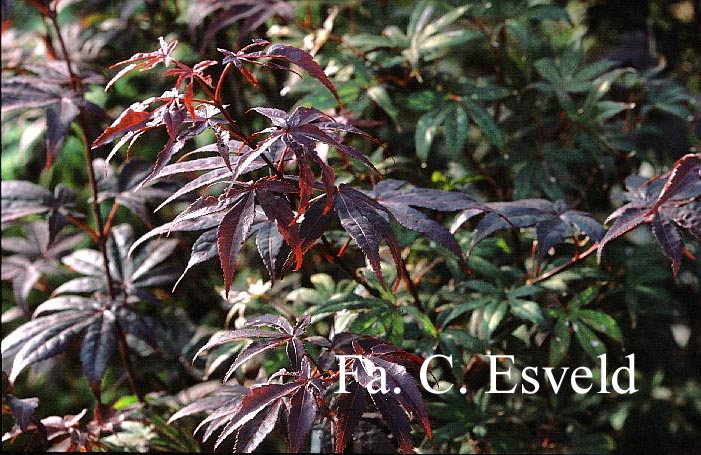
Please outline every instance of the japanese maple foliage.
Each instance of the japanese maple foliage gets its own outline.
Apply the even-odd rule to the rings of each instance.
[[[653,177],[628,176],[618,200],[624,202],[601,224],[602,215],[589,213],[554,189],[539,196],[502,190],[482,166],[474,166],[501,197],[493,202],[470,187],[427,188],[396,178],[385,178],[384,168],[367,148],[386,145],[359,127],[361,113],[345,111],[340,90],[311,53],[295,46],[259,39],[218,49],[218,60],[182,58],[177,39],[159,38],[155,50],[137,53],[108,67],[116,72],[103,89],[114,89],[122,79],[143,73],[166,83],[152,96],[131,102],[99,135],[90,129],[107,114],[85,98],[86,88],[103,81],[71,59],[57,21],[57,2],[31,1],[63,48],[53,63],[6,69],[13,74],[3,81],[3,113],[39,108],[46,117],[46,166],[55,165],[62,145],[74,130],[84,147],[91,216],[83,213],[75,192],[60,183],[49,189],[23,180],[2,181],[2,228],[15,228],[16,234],[3,236],[2,279],[12,282],[12,293],[25,320],[2,339],[2,355],[11,367],[3,385],[4,411],[17,422],[4,439],[39,438],[41,449],[103,450],[102,433],[116,433],[130,415],[102,403],[117,354],[135,399],[147,410],[143,382],[167,382],[169,377],[149,374],[150,359],[171,362],[197,382],[228,361],[222,383],[178,409],[170,405],[170,423],[206,413],[193,433],[205,444],[250,453],[278,428],[291,452],[308,452],[314,428],[323,428],[336,452],[345,452],[365,421],[379,415],[402,454],[433,443],[435,428],[416,378],[430,349],[472,356],[465,372],[456,367],[452,373],[472,389],[480,388],[479,356],[494,339],[547,340],[552,366],[562,362],[573,337],[592,359],[606,350],[595,332],[604,333],[617,343],[624,338],[613,317],[588,308],[599,292],[591,286],[563,305],[553,293],[547,303],[534,300],[545,290],[538,285],[596,253],[599,262],[612,241],[646,224],[677,277],[685,257],[695,261],[687,242],[701,239],[701,153],[684,154],[667,173]],[[424,161],[440,127],[448,149],[459,152],[467,142],[469,118],[483,131],[490,153],[505,153],[509,146],[498,127],[504,93],[470,85],[467,95],[448,94],[436,102],[441,114],[422,113],[416,125],[417,152]],[[89,423],[81,423],[86,413],[40,419],[37,400],[12,396],[12,386],[29,367],[74,350],[97,404]],[[406,32],[390,29],[386,36],[357,45],[386,51],[405,45],[406,74],[386,78],[423,83],[421,66],[439,56],[433,48],[471,40],[473,34],[451,28],[469,9],[463,6],[435,20],[433,7],[413,13]],[[170,294],[203,263],[218,258],[224,301],[232,303],[223,332],[199,330],[173,322],[167,335],[162,319]],[[264,314],[244,317],[239,274],[250,252],[256,252],[271,281],[264,286],[283,286],[290,273],[315,268],[321,259],[334,263],[349,277],[343,284],[310,278],[316,289],[293,294],[315,301],[316,307],[297,312],[250,290],[246,295]],[[239,22],[242,37],[275,15],[293,21],[293,7],[285,0],[190,2],[189,32],[202,29],[211,15],[202,46],[230,24]],[[247,106],[236,116],[228,83],[262,91],[267,71],[308,77],[331,100],[332,108]],[[623,71],[609,71],[610,63],[590,67],[571,87],[558,80],[565,69],[541,59],[533,71],[550,80],[527,87],[554,94],[563,108],[558,131],[570,128],[565,117],[577,112],[572,103],[584,84],[601,82],[597,93],[586,97],[587,108],[597,115],[606,107],[616,116],[624,107],[596,103]],[[416,288],[433,267],[451,269],[449,283],[429,299]],[[362,90],[398,124],[399,120],[385,85]],[[412,264],[414,238],[445,254],[431,263]],[[494,265],[479,255],[488,248],[515,259],[516,268]],[[351,321],[335,320],[322,337],[316,329],[328,315],[356,311]],[[406,319],[422,334],[421,342],[402,344]],[[278,354],[274,370],[261,367],[255,380],[246,367]],[[145,141],[156,145],[153,162],[132,156]],[[466,333],[455,322],[471,311],[478,337]],[[377,371],[384,370],[389,393],[374,393]],[[530,260],[518,256],[523,232],[532,244]],[[512,244],[487,240],[504,230],[512,234]],[[205,374],[197,364],[208,354],[218,356]],[[119,213],[145,226],[140,232],[121,220]],[[478,101],[496,101],[494,118]],[[133,358],[150,358],[138,372],[132,365]],[[506,314],[520,335],[504,330]],[[518,173],[538,175],[541,170],[524,166]],[[184,241],[186,232],[198,233],[191,246]],[[178,266],[178,251],[190,252]],[[39,303],[34,299],[42,290],[48,297]],[[503,58],[490,40],[496,61]],[[468,279],[475,268],[484,276]],[[342,385],[342,370],[352,379]],[[410,295],[399,304],[396,293]]]

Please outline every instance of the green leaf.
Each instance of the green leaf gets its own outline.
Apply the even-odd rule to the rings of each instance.
[[[569,15],[566,9],[557,5],[537,4],[526,9],[524,13],[520,15],[520,19],[541,21],[546,20],[559,20],[568,21],[570,20]]]
[[[308,309],[308,313],[313,315],[330,314],[343,310],[370,310],[380,308],[384,310],[388,308],[388,303],[381,299],[373,297],[363,297],[353,294],[331,299],[327,303],[319,305],[315,305]]]
[[[591,359],[596,361],[598,356],[606,353],[606,346],[598,336],[584,324],[573,323],[573,328],[578,342]]]
[[[375,49],[383,47],[392,47],[392,42],[382,35],[361,33],[362,34],[346,35],[343,36],[343,42],[349,46],[358,48],[366,52]]]
[[[470,289],[483,293],[488,294],[492,294],[501,295],[502,292],[501,289],[490,283],[482,280],[469,280],[465,282],[465,286]]]
[[[381,85],[376,85],[369,88],[367,92],[368,97],[384,110],[390,117],[397,126],[399,128],[401,128],[398,120],[399,113],[396,107],[393,103],[385,87]]]
[[[376,309],[359,314],[351,323],[349,326],[349,332],[361,334],[371,334],[377,331],[377,326],[374,331],[372,329],[380,319],[384,317],[387,309],[377,308]]]
[[[444,327],[452,321],[460,316],[465,313],[484,306],[493,301],[491,297],[490,298],[474,300],[464,303],[458,305],[449,310],[439,313],[438,319],[440,327]],[[440,316],[447,313],[445,317]]]
[[[461,44],[476,38],[482,36],[479,32],[470,30],[455,30],[438,34],[430,37],[424,40],[419,44],[418,51],[423,56],[426,61],[432,60],[446,53],[440,51],[446,51],[451,47]]]
[[[464,348],[469,353],[484,353],[488,345],[485,342],[467,333],[463,330],[453,329],[447,329],[440,332],[440,338],[441,342],[453,346],[458,346]]]
[[[518,299],[512,299],[508,301],[511,308],[511,312],[515,315],[521,318],[532,322],[538,325],[544,324],[545,320],[539,306],[536,302]]]
[[[408,23],[407,34],[410,35],[416,33],[419,28],[420,22],[422,22],[422,17],[422,16],[431,14],[433,9],[432,7],[427,11],[428,4],[428,0],[420,0],[416,5],[412,13],[409,24]],[[425,21],[424,17],[423,21]]]
[[[404,105],[406,109],[418,112],[426,112],[435,109],[436,105],[441,101],[436,91],[430,90],[422,90],[424,91],[419,91],[409,94],[400,101]]]
[[[549,364],[554,367],[561,363],[565,357],[569,349],[571,338],[570,330],[568,321],[564,318],[560,318],[556,322],[550,337]]]
[[[483,318],[481,326],[481,338],[488,340],[499,325],[508,311],[509,307],[508,303],[505,301],[500,302],[493,302],[486,307],[483,314]]]
[[[582,307],[588,305],[593,302],[597,295],[598,295],[599,289],[597,286],[591,286],[589,287],[572,298],[569,303],[569,308],[572,312],[576,311]]]
[[[584,322],[597,332],[604,334],[617,341],[622,343],[622,334],[615,320],[607,314],[602,312],[590,310],[581,310],[577,312],[577,320]]]
[[[601,101],[596,104],[597,110],[596,121],[602,123],[612,117],[630,108],[631,108],[631,104],[622,102],[606,101]]]
[[[495,147],[503,151],[506,147],[505,141],[500,129],[494,121],[492,117],[486,109],[479,105],[470,101],[464,101],[464,104],[470,115],[470,116],[480,129]]]
[[[425,161],[428,159],[428,153],[440,126],[442,124],[445,112],[438,113],[430,112],[421,117],[418,121],[416,127],[415,136],[416,152],[417,156],[420,160]]]
[[[555,85],[562,85],[562,78],[559,70],[555,64],[554,60],[549,58],[544,58],[535,62],[534,67],[541,77],[545,79]]]
[[[525,286],[520,286],[512,289],[507,292],[508,298],[518,298],[526,296],[534,296],[542,293],[545,290],[539,286],[535,285],[523,285]]]
[[[453,109],[450,110],[443,124],[443,132],[448,150],[453,157],[458,157],[460,154],[467,140],[469,123],[468,116],[464,109],[460,105],[456,105]]]
[[[412,306],[402,307],[402,310],[409,314],[419,325],[423,332],[434,339],[438,336],[438,332],[428,316],[417,308]]]
[[[330,275],[324,273],[320,273],[311,276],[310,279],[311,282],[319,292],[329,297],[335,293],[336,289],[336,285],[333,279]]]
[[[421,32],[423,35],[429,36],[434,34],[442,30],[449,25],[453,23],[457,20],[468,10],[470,6],[468,5],[451,9],[450,11],[436,20],[426,26]]]
[[[575,79],[582,81],[588,81],[593,79],[600,75],[606,71],[610,68],[615,65],[615,61],[605,60],[600,60],[585,66],[578,71],[574,75]]]
[[[583,56],[580,49],[576,49],[570,48],[565,52],[560,61],[560,70],[563,78],[569,80],[573,79],[581,62]]]
[[[393,310],[385,312],[385,317],[381,320],[386,330],[387,340],[391,343],[397,345],[402,345],[405,328],[405,326],[402,315],[398,312]]]
[[[514,199],[524,199],[530,197],[533,191],[533,183],[537,168],[535,163],[529,161],[519,170],[514,179]]]

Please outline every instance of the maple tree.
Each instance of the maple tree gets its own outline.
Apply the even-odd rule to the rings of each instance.
[[[564,10],[520,5],[490,31],[481,12],[462,5],[439,15],[432,2],[417,2],[405,30],[389,26],[381,36],[334,37],[352,51],[347,63],[359,73],[351,83],[321,65],[315,53],[330,38],[334,14],[308,46],[247,37],[273,17],[294,22],[294,8],[288,1],[190,1],[188,33],[202,33],[200,55],[174,37],[158,37],[154,48],[110,64],[109,82],[87,68],[80,50],[75,54],[58,19],[58,2],[29,1],[49,29],[44,39],[56,58],[43,63],[3,65],[3,113],[42,110],[46,132],[46,170],[68,159],[58,154],[67,141],[78,138],[83,150],[89,209],[65,184],[45,185],[22,180],[2,181],[2,225],[17,234],[3,236],[3,280],[9,281],[23,320],[2,339],[2,356],[10,366],[3,378],[3,414],[12,414],[15,424],[2,440],[28,439],[42,449],[89,450],[119,447],[118,436],[138,420],[153,424],[165,449],[207,448],[251,452],[280,430],[289,452],[304,452],[323,438],[340,454],[369,432],[375,414],[391,434],[390,445],[407,454],[419,448],[453,448],[461,436],[452,434],[416,382],[426,354],[433,350],[469,361],[468,367],[432,368],[431,383],[454,377],[471,400],[483,386],[482,355],[516,340],[547,347],[551,367],[565,362],[574,340],[591,361],[625,340],[618,321],[593,303],[608,297],[603,273],[616,274],[607,253],[637,226],[648,225],[676,280],[684,266],[695,267],[701,235],[701,154],[694,148],[674,159],[668,171],[645,177],[607,168],[612,160],[592,152],[602,163],[584,183],[567,179],[579,159],[552,148],[555,141],[590,151],[593,141],[582,137],[587,132],[610,148],[618,146],[609,122],[622,116],[629,130],[634,104],[606,99],[612,84],[622,82],[629,72],[608,61],[585,64],[579,51],[535,61],[524,85],[509,92],[503,50],[512,34],[541,16],[560,20]],[[96,403],[90,423],[80,423],[88,413],[38,418],[38,400],[12,395],[25,370],[74,351]],[[405,157],[391,155],[407,141],[391,144],[366,131],[377,125],[361,116],[372,105],[400,130],[405,120],[398,114],[402,89],[431,86],[403,104],[413,123],[414,163],[427,168],[431,150],[460,155],[475,137],[481,142],[463,157],[470,172],[447,177],[436,169],[432,184],[393,167]],[[463,81],[446,92],[450,80],[434,64],[454,48],[483,37],[495,62],[495,77],[486,82]],[[198,330],[168,302],[174,294],[205,300],[184,277],[204,286],[222,282],[221,300],[227,304],[226,331]],[[149,369],[161,361],[175,366],[179,383],[191,383],[220,372],[223,380],[192,399],[173,402],[146,392],[171,379]],[[161,82],[140,101],[133,92],[125,109],[108,115],[88,94],[95,86],[107,93],[140,76]],[[269,79],[291,74],[316,87],[318,103],[267,105]],[[586,188],[609,171],[627,189],[611,198],[624,203],[605,214],[586,209]],[[117,356],[135,402],[119,408],[109,371]],[[242,290],[255,249],[267,282]],[[302,272],[306,284],[288,293],[284,305],[268,296]],[[227,48],[215,37],[237,21],[240,35]],[[203,413],[192,441],[174,428]],[[373,393],[377,370],[384,370],[390,393]],[[202,264],[217,259],[219,276],[202,279]],[[656,108],[683,114],[669,94]],[[345,279],[315,273],[324,260]],[[355,377],[339,395],[341,368]],[[570,286],[568,270],[589,270]],[[462,414],[460,419],[480,419],[477,407]],[[635,283],[621,292],[647,292]],[[153,160],[134,155],[154,148]],[[533,117],[514,118],[538,105]],[[629,313],[637,297],[626,295]],[[349,356],[348,364],[338,365],[337,356]],[[187,233],[198,233],[190,248]],[[348,92],[364,92],[348,102]]]

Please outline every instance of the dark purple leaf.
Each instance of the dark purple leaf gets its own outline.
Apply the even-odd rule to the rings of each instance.
[[[147,128],[147,123],[152,116],[152,112],[145,111],[147,106],[142,103],[134,103],[131,107],[126,109],[90,146],[94,149],[114,141],[115,139],[128,133],[138,131]]]
[[[280,234],[288,245],[295,256],[296,264],[295,271],[302,267],[303,255],[302,246],[297,226],[294,222],[295,216],[288,202],[282,197],[269,191],[256,191],[256,200],[263,210],[269,221],[274,222]],[[273,277],[274,271],[271,275]]]
[[[335,450],[338,453],[343,453],[348,442],[359,423],[367,402],[368,392],[356,382],[354,382],[347,386],[348,393],[344,394],[340,394],[336,402],[337,416],[336,427]]]
[[[59,150],[63,142],[69,126],[80,113],[80,110],[71,98],[62,97],[59,103],[52,105],[47,111],[47,168],[51,165]]]
[[[240,199],[229,211],[223,218],[218,230],[218,250],[224,278],[225,293],[228,294],[234,274],[238,255],[247,237],[254,218],[255,210],[253,193],[251,192]]]
[[[218,255],[217,240],[217,229],[210,229],[199,236],[193,245],[192,250],[187,266],[173,287],[173,292],[185,275],[192,267],[215,257]]]
[[[52,293],[54,296],[63,294],[74,293],[92,293],[103,288],[105,284],[104,277],[96,277],[89,276],[87,277],[76,278],[65,283],[56,288]]]
[[[175,40],[167,42],[160,36],[159,41],[160,46],[156,51],[145,53],[137,53],[128,59],[110,66],[110,69],[125,65],[123,69],[119,71],[117,75],[112,78],[105,87],[106,92],[115,82],[126,74],[134,70],[138,69],[142,72],[151,69],[160,63],[167,67],[173,62],[172,54],[179,41]]]
[[[1,181],[1,221],[3,224],[25,216],[47,212],[53,204],[53,195],[47,190],[39,186],[29,182],[23,181]]]
[[[537,248],[537,256],[538,262],[542,262],[550,249],[573,235],[573,232],[570,226],[564,223],[559,219],[547,219],[536,224]]]
[[[339,105],[342,106],[340,98],[333,83],[329,79],[324,72],[322,67],[316,62],[310,54],[298,48],[281,44],[273,44],[266,50],[265,55],[282,59],[296,65],[305,70],[313,77],[321,82],[327,88],[332,92]]]
[[[388,209],[396,220],[403,226],[407,228],[420,233],[446,248],[456,256],[465,269],[467,267],[461,249],[457,241],[451,233],[442,225],[426,217],[423,213],[404,204],[392,202],[385,202],[381,204]]]
[[[73,317],[63,321],[61,324],[53,324],[49,321],[44,320],[48,318],[42,318],[29,322],[15,330],[22,332],[26,326],[36,321],[40,321],[43,326],[41,331],[30,339],[25,339],[25,343],[15,356],[10,375],[10,379],[13,383],[23,369],[32,364],[52,357],[65,349],[75,337],[79,335],[88,325],[92,323],[93,319],[84,312],[73,311],[69,311]]]
[[[214,347],[244,338],[262,338],[273,339],[284,338],[284,335],[277,332],[257,329],[241,329],[237,330],[224,332],[214,335],[207,343],[198,350],[194,357],[197,358],[201,353]]]
[[[402,275],[402,262],[397,243],[388,220],[381,215],[386,209],[382,208],[379,204],[358,191],[351,188],[346,185],[341,185],[336,196],[335,205],[341,224],[348,233],[356,242],[366,256],[382,286],[386,288],[380,266],[379,243],[385,241],[389,246],[398,269],[398,275]]]
[[[256,387],[252,387],[249,393],[241,401],[240,405],[235,413],[229,419],[225,432],[230,434],[234,431],[253,419],[267,408],[273,406],[283,398],[289,396],[305,385],[301,383],[294,382],[283,384],[267,384]]]
[[[678,230],[672,223],[664,221],[657,215],[650,224],[652,232],[658,244],[661,248],[663,252],[672,262],[672,268],[673,276],[676,277],[679,271],[681,263],[683,243]]]
[[[601,256],[604,246],[609,242],[628,232],[645,221],[645,215],[643,211],[635,208],[632,208],[620,213],[614,224],[606,233],[599,243],[599,246],[597,252],[597,261],[601,261]]]
[[[293,394],[290,401],[288,416],[288,426],[289,448],[290,452],[295,453],[306,451],[304,445],[311,430],[317,413],[317,408],[316,401],[311,389],[308,387],[303,387]]]
[[[389,428],[393,435],[397,439],[401,453],[414,453],[414,446],[411,437],[411,428],[409,419],[405,411],[397,401],[393,399],[389,394],[376,393],[370,395],[371,399],[383,417],[383,421]]]
[[[86,377],[91,385],[99,386],[109,361],[117,345],[117,332],[116,321],[114,313],[109,310],[105,310],[101,315],[96,317],[86,329],[84,337],[81,345],[80,356],[83,373]]]
[[[224,380],[228,380],[242,364],[259,354],[276,348],[285,343],[286,337],[280,337],[267,341],[255,341],[241,351],[236,358],[225,375]]]
[[[676,162],[669,174],[669,176],[658,196],[655,202],[645,215],[649,215],[653,213],[662,205],[669,200],[673,198],[693,184],[697,182],[701,181],[701,153],[697,154],[689,154],[685,155]]]
[[[284,403],[280,400],[278,401],[253,419],[239,428],[236,434],[236,438],[234,446],[234,451],[238,453],[248,453],[253,452],[263,440],[273,429],[277,421],[280,409]]]
[[[270,327],[280,331],[281,332],[290,335],[294,335],[294,330],[290,323],[285,318],[275,315],[268,314],[264,315],[256,316],[247,320],[245,326],[248,327]]]
[[[213,393],[202,398],[196,400],[180,409],[169,418],[168,423],[170,423],[181,418],[208,411],[212,411],[232,404],[240,400],[243,395],[248,392],[248,389],[237,384],[221,384],[219,388]]]
[[[7,400],[14,419],[17,424],[23,432],[27,431],[29,424],[36,420],[35,411],[39,404],[39,399],[35,397],[23,399],[19,399],[11,395],[7,395]]]
[[[266,221],[259,226],[256,231],[256,243],[259,254],[273,282],[277,277],[277,258],[283,244],[284,240],[280,233],[274,224]]]

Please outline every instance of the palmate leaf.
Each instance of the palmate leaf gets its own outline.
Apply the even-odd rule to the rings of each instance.
[[[87,301],[81,305],[61,311],[56,315],[34,319],[19,327],[2,340],[2,352],[4,356],[18,348],[12,363],[12,369],[9,376],[10,381],[14,382],[20,373],[28,366],[54,356],[64,350],[74,338],[82,333],[86,327],[92,323],[96,313],[99,309],[99,305],[93,301]],[[42,310],[40,305],[36,311]],[[49,299],[50,304],[54,303]],[[20,339],[22,344],[19,346]]]
[[[120,66],[125,66],[106,84],[105,92],[118,80],[125,75],[130,72],[137,69],[142,72],[152,69],[160,63],[167,67],[173,62],[172,54],[177,46],[178,41],[174,40],[170,42],[166,42],[162,37],[159,37],[160,48],[154,51],[146,53],[137,53],[128,59],[110,66],[110,69]]]
[[[139,323],[134,323],[134,312],[128,309],[124,299],[119,299],[111,303],[107,296],[98,292],[89,297],[73,295],[61,295],[48,300],[37,307],[31,320],[22,325],[3,338],[1,350],[3,359],[13,355],[10,380],[15,381],[18,376],[26,367],[61,353],[77,338],[82,338],[80,353],[83,372],[93,389],[99,391],[100,382],[117,344],[118,328],[154,346],[153,329],[142,330],[149,325],[150,317],[138,314]]]
[[[193,243],[191,254],[185,269],[173,287],[173,292],[180,282],[189,270],[196,265],[218,256],[217,233],[217,229],[210,229],[199,236],[197,240]]]
[[[570,209],[564,201],[559,200],[554,203],[541,199],[525,199],[517,201],[486,204],[494,211],[489,213],[478,223],[472,240],[471,249],[484,239],[496,231],[509,228],[515,228],[536,227],[537,255],[539,263],[544,259],[549,249],[574,235],[575,229],[582,232],[595,242],[600,241],[604,235],[605,230],[599,223],[584,212]]]
[[[303,50],[292,46],[281,44],[272,44],[264,40],[255,40],[253,43],[238,51],[234,52],[224,49],[218,48],[219,51],[225,55],[223,62],[226,65],[234,65],[244,76],[252,84],[257,85],[257,80],[243,65],[244,62],[251,63],[272,68],[281,68],[281,66],[269,60],[278,60],[292,64],[306,71],[311,76],[323,84],[334,95],[340,107],[342,104],[335,86],[324,72],[323,68],[316,62],[310,54]],[[258,51],[248,52],[252,48],[260,48],[266,47],[265,51]]]
[[[684,229],[701,242],[701,212],[697,209],[701,200],[701,154],[687,154],[678,160],[669,172],[653,179],[630,177],[626,180],[627,192],[619,196],[628,202],[610,215],[607,221],[616,220],[599,243],[597,258],[600,262],[602,252],[605,245],[642,224],[649,224],[655,239],[665,255],[670,259],[673,275],[676,277],[680,269],[684,244],[678,228]],[[661,178],[667,178],[662,185]]]
[[[311,387],[303,387],[298,390],[291,396],[287,421],[288,425],[289,448],[292,453],[306,452],[304,444],[312,429],[318,410],[316,402],[316,398]]]
[[[358,382],[354,382],[347,386],[348,393],[342,394],[337,398],[336,405],[337,410],[336,431],[336,435],[334,448],[337,453],[344,453],[346,445],[351,438],[354,431],[360,422],[363,413],[369,396],[368,392]]]
[[[24,432],[28,430],[30,423],[36,423],[38,420],[35,415],[35,411],[39,404],[39,399],[35,397],[23,399],[19,399],[11,395],[7,395],[7,401],[14,419],[22,432]]]
[[[248,388],[235,384],[225,384],[220,385],[215,391],[208,395],[192,402],[183,407],[169,418],[168,424],[178,419],[207,411],[211,411],[231,405],[238,401],[244,394],[248,392]]]
[[[227,213],[223,218],[217,233],[217,241],[218,249],[224,280],[224,284],[226,295],[229,292],[235,269],[237,256],[247,237],[254,218],[255,211],[254,200],[254,193],[251,192],[241,197],[238,201]]]
[[[18,110],[38,108],[45,109],[46,113],[46,168],[51,167],[63,143],[71,125],[80,115],[81,110],[99,118],[104,117],[104,112],[100,107],[75,94],[70,85],[70,76],[64,61],[59,61],[36,65],[25,65],[21,70],[21,74],[9,77],[3,73],[2,84],[2,114]],[[87,76],[82,79],[83,83],[92,83],[96,82],[94,78]]]
[[[107,254],[110,261],[110,272],[121,293],[125,292],[128,296],[155,303],[159,300],[151,293],[151,288],[162,286],[173,282],[177,276],[171,266],[163,263],[173,252],[177,245],[177,240],[171,239],[158,239],[150,242],[136,254],[130,254],[130,250],[134,249],[133,231],[130,225],[122,224],[112,228],[111,236],[107,244]],[[57,288],[52,294],[106,292],[106,283],[104,279],[104,261],[101,253],[95,250],[87,249],[79,249],[64,257],[62,262],[74,271],[85,276],[68,281]]]
[[[4,434],[2,439],[4,444],[8,440],[12,442],[22,434],[26,434],[31,438],[37,437],[41,442],[40,446],[44,451],[55,452],[89,452],[104,449],[105,445],[102,438],[107,434],[119,431],[121,424],[128,419],[127,414],[105,405],[98,403],[96,415],[99,411],[101,418],[84,423],[82,422],[88,410],[84,408],[78,415],[51,416],[41,419],[32,414],[29,422],[23,426],[19,422],[11,430]],[[21,401],[25,407],[30,407],[35,399],[18,400],[10,396],[15,402]],[[137,423],[133,421],[129,423]]]
[[[207,21],[203,36],[199,38],[204,46],[221,30],[237,22],[241,23],[237,34],[237,42],[255,30],[271,17],[275,16],[289,20],[294,19],[294,7],[291,3],[281,0],[196,0],[189,3],[187,13],[189,33],[194,36],[197,27],[201,26]]]
[[[53,194],[47,190],[31,182],[9,180],[11,181],[2,181],[1,188],[2,195],[0,200],[2,214],[0,219],[4,229],[7,224],[27,216],[45,213],[49,228],[49,239],[51,243],[59,231],[70,222],[66,219],[71,216],[75,219],[82,219],[83,215],[75,209],[75,193],[63,184],[58,184],[54,189]]]
[[[292,373],[281,370],[270,378],[267,383],[253,385],[238,397],[225,401],[219,400],[217,408],[210,400],[203,404],[193,403],[188,411],[182,410],[171,419],[197,411],[212,408],[211,414],[200,423],[195,432],[204,428],[203,440],[206,441],[217,432],[221,430],[215,443],[215,449],[231,436],[235,435],[235,452],[246,452],[254,450],[272,430],[280,416],[282,407],[287,410],[283,414],[288,432],[288,447],[290,452],[297,452],[305,450],[304,444],[310,432],[317,415],[317,401],[322,397],[327,387],[319,379],[312,376],[309,360],[305,359],[299,371]],[[271,383],[273,376],[291,377],[291,381],[284,383]]]
[[[417,372],[422,362],[421,358],[375,338],[346,334],[340,334],[335,337],[332,352],[337,355],[342,354],[359,356],[351,359],[345,367],[347,371],[353,371],[357,380],[349,388],[349,396],[345,398],[339,397],[337,403],[338,414],[337,427],[336,451],[342,450],[358,423],[368,395],[399,443],[402,453],[413,453],[413,442],[411,436],[410,418],[416,418],[421,423],[428,438],[432,440],[432,431],[425,405],[417,384],[409,370]],[[368,394],[367,390],[378,368],[382,368],[386,374],[389,393]],[[395,394],[397,388],[401,391]]]
[[[290,114],[277,109],[265,108],[254,108],[255,111],[271,120],[273,126],[259,133],[268,136],[257,146],[256,154],[262,153],[268,148],[279,142],[284,146],[283,158],[291,151],[296,158],[299,171],[299,179],[300,201],[298,211],[298,216],[302,215],[306,209],[311,198],[315,182],[315,177],[312,168],[312,162],[320,168],[321,178],[327,193],[327,204],[324,210],[329,211],[333,203],[333,196],[335,185],[335,175],[333,169],[320,157],[315,145],[319,143],[333,147],[346,159],[350,157],[361,162],[373,171],[378,172],[374,166],[361,151],[342,143],[335,135],[341,132],[348,132],[368,138],[371,137],[355,127],[337,122],[326,114],[312,108],[298,107]]]
[[[376,200],[391,213],[398,223],[407,228],[420,233],[444,247],[456,256],[465,269],[467,268],[462,251],[457,241],[449,231],[439,223],[430,219],[420,211],[412,208],[411,206],[447,212],[470,210],[475,214],[491,211],[489,207],[476,201],[464,193],[443,191],[431,189],[417,188],[405,188],[406,182],[388,179],[378,183],[373,192],[376,196]]]
[[[2,279],[11,281],[14,295],[17,303],[27,316],[31,314],[27,305],[27,299],[31,291],[42,276],[60,274],[62,271],[60,267],[60,259],[85,238],[82,234],[69,235],[60,233],[51,241],[50,236],[50,229],[48,223],[44,221],[36,221],[25,225],[21,228],[25,237],[16,237],[2,236],[2,251],[16,254],[2,257]]]
[[[115,314],[111,311],[107,309],[94,319],[86,329],[80,352],[80,356],[84,374],[91,385],[95,384],[99,385],[106,369],[109,361],[117,345],[117,331]]]
[[[382,286],[386,287],[380,265],[379,246],[381,242],[387,243],[397,266],[399,276],[403,276],[403,262],[398,244],[388,220],[380,214],[387,210],[375,201],[364,194],[342,183],[337,192],[335,202],[335,206],[342,226],[355,241],[365,255]]]
[[[98,201],[102,202],[113,198],[115,202],[125,207],[149,225],[152,225],[152,217],[147,206],[149,202],[167,198],[172,194],[173,186],[163,182],[156,183],[137,189],[145,177],[149,174],[151,166],[146,160],[133,159],[126,162],[115,172],[112,167],[103,160],[98,158],[93,161],[94,168],[99,190]]]
[[[226,381],[242,364],[261,353],[283,346],[287,346],[287,351],[293,370],[297,371],[301,368],[305,352],[301,337],[310,321],[309,316],[300,319],[294,327],[284,318],[272,315],[264,315],[247,320],[242,329],[216,334],[194,355],[197,357],[206,350],[243,338],[251,338],[255,340],[239,353],[225,376]],[[256,327],[271,327],[273,331],[260,329]]]
[[[256,245],[260,256],[270,276],[271,280],[275,280],[278,275],[278,257],[284,242],[283,238],[276,227],[272,222],[266,221],[260,224],[256,231]]]
[[[144,177],[136,189],[140,188],[159,176],[170,160],[182,150],[186,143],[213,125],[223,122],[209,117],[216,115],[219,111],[208,109],[199,109],[195,111],[196,117],[192,116],[186,104],[185,96],[178,93],[177,88],[163,93],[160,97],[152,97],[141,102],[135,103],[125,111],[92,143],[91,147],[95,149],[121,138],[113,148],[106,158],[106,162],[110,161],[120,148],[128,142],[128,150],[135,141],[145,133],[156,128],[164,126],[168,135],[168,139],[158,155],[150,173]],[[155,102],[164,103],[150,111],[146,110]],[[242,139],[237,134],[231,133],[232,137]]]
[[[292,209],[286,198],[298,191],[293,185],[276,177],[258,179],[254,182],[231,182],[230,187],[222,197],[207,196],[199,198],[171,222],[149,232],[132,245],[132,249],[151,237],[172,231],[209,229],[218,226],[216,230],[216,254],[212,249],[210,233],[193,247],[193,255],[187,269],[218,254],[224,278],[225,292],[229,292],[236,268],[236,261],[244,243],[251,234],[258,232],[259,240],[259,251],[266,265],[271,271],[271,276],[276,276],[276,266],[270,264],[276,263],[280,245],[270,249],[271,243],[261,244],[265,235],[270,240],[274,239],[265,223],[272,223],[293,254],[297,268],[301,267],[303,255],[302,242]]]

